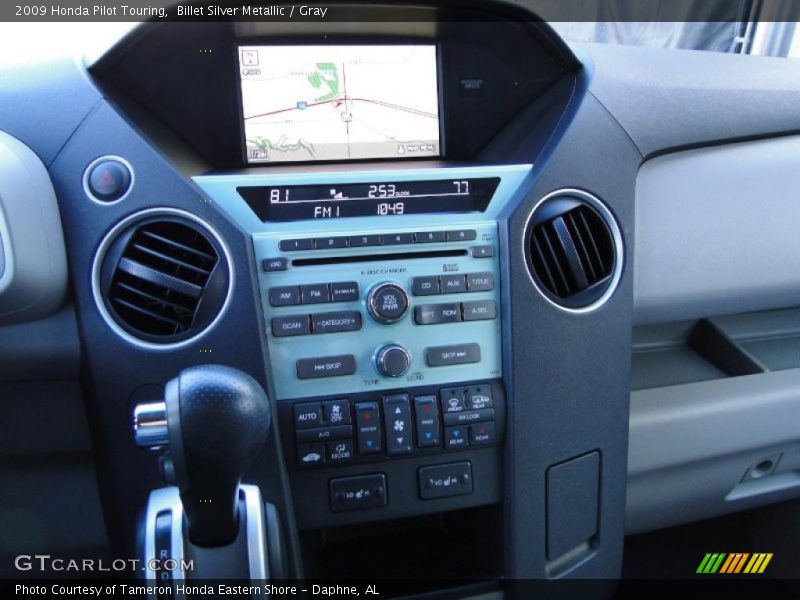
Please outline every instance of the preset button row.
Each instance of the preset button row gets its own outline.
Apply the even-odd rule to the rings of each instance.
[[[476,231],[471,229],[462,229],[460,230],[412,232],[378,234],[370,234],[350,236],[338,236],[315,238],[283,239],[279,243],[279,250],[284,251],[300,251],[354,247],[362,247],[396,245],[472,241],[477,237]]]
[[[412,293],[417,296],[421,296],[445,294],[470,292],[489,291],[494,289],[494,275],[490,272],[480,272],[480,273],[434,276],[415,277],[412,281]]]
[[[482,320],[496,319],[496,303],[491,300],[476,301],[460,303],[445,303],[415,306],[414,317],[415,323],[419,325],[425,325]]]
[[[354,301],[359,299],[359,288],[357,282],[338,282],[295,286],[283,286],[270,288],[268,294],[270,305],[274,307],[289,306],[294,305]]]

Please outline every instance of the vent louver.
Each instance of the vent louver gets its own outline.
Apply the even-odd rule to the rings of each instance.
[[[591,305],[601,299],[610,287],[620,259],[616,254],[616,225],[610,215],[606,217],[598,211],[599,201],[590,196],[583,198],[576,195],[565,194],[550,197],[538,205],[529,222],[527,234],[527,243],[529,267],[537,286],[548,299],[565,308],[577,309]]]
[[[115,240],[106,254],[101,277],[104,300],[112,317],[126,331],[145,341],[159,343],[173,343],[194,336],[207,326],[218,314],[227,293],[228,275],[225,261],[220,260],[221,251],[208,233],[196,224],[183,219],[167,217],[152,217],[131,227]]]

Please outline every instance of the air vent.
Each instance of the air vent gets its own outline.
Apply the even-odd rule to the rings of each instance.
[[[533,278],[543,295],[556,304],[566,309],[585,309],[603,302],[611,293],[621,270],[621,257],[616,254],[622,246],[616,223],[607,208],[594,197],[578,190],[570,190],[550,195],[538,204],[529,220],[526,243],[529,265]]]
[[[222,251],[210,232],[191,220],[163,215],[145,219],[126,229],[107,247],[100,275],[100,286],[105,304],[110,315],[123,330],[146,342],[161,344],[175,343],[195,336],[209,325],[218,315],[227,294],[229,272]]]

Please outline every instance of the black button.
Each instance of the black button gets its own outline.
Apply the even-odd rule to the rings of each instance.
[[[361,329],[362,323],[360,311],[344,311],[338,312],[323,313],[312,315],[313,327],[313,334],[319,334],[336,332],[355,331]]]
[[[496,443],[495,428],[494,422],[484,422],[471,425],[469,433],[469,443],[471,446],[490,445]]]
[[[296,429],[305,429],[317,427],[322,425],[322,412],[321,405],[318,401],[317,403],[302,403],[293,405],[294,425]]]
[[[496,318],[496,305],[494,301],[488,300],[484,300],[480,301],[465,302],[462,304],[463,310],[463,321],[488,320]]]
[[[451,231],[447,231],[447,241],[471,241],[476,239],[476,230],[453,230]]]
[[[377,402],[363,402],[355,404],[356,429],[358,440],[358,450],[360,454],[366,454],[379,453],[381,450],[381,423],[379,410]]]
[[[443,294],[452,293],[460,293],[466,291],[465,276],[463,275],[443,275],[440,279],[441,291]]]
[[[313,284],[311,285],[301,285],[302,303],[305,304],[326,303],[330,301],[329,290],[327,284]]]
[[[456,426],[452,427],[444,427],[444,446],[446,450],[456,450],[466,448],[468,445],[468,430],[467,426]]]
[[[353,355],[338,355],[340,356],[320,357],[301,359],[296,362],[296,371],[298,379],[308,379],[351,375],[356,371],[355,359]]]
[[[310,250],[314,249],[314,240],[311,238],[306,238],[302,239],[287,239],[279,241],[279,249],[282,251],[295,251]]]
[[[275,287],[269,289],[269,301],[271,306],[275,307],[295,305],[300,304],[300,290],[298,286],[287,286],[283,287]]]
[[[396,394],[383,397],[383,403],[385,422],[385,432],[387,455],[393,455],[408,454],[412,452],[412,442],[413,436],[410,412],[409,399],[406,394]]]
[[[334,426],[310,429],[301,429],[296,432],[297,442],[322,442],[330,440],[335,440],[339,439],[352,438],[353,433],[353,429],[351,425],[342,425],[338,426]]]
[[[333,401],[327,401],[322,403],[323,416],[325,424],[335,426],[349,424],[351,423],[350,410],[350,405],[348,400],[335,400]]]
[[[440,390],[441,408],[443,413],[451,413],[465,410],[466,406],[465,401],[466,388],[462,387],[458,387],[456,388],[447,388]]]
[[[348,237],[344,236],[335,236],[337,237],[315,238],[315,245],[317,249],[327,249],[342,248],[347,247],[348,241]]]
[[[350,462],[353,458],[353,443],[351,439],[344,439],[335,442],[327,443],[327,461],[334,464]]]
[[[466,408],[474,410],[480,410],[486,408],[490,408],[494,406],[491,388],[487,383],[482,385],[474,386],[467,388],[466,397]]]
[[[444,323],[459,322],[462,320],[461,315],[461,305],[458,303],[446,303],[442,304],[423,305],[415,307],[414,315],[416,323],[420,325],[439,324]]]
[[[414,243],[414,233],[394,233],[392,234],[384,234],[384,245],[393,245],[410,244]]]
[[[292,315],[294,316],[276,317],[272,319],[271,324],[272,332],[275,337],[282,337],[300,335],[305,335],[310,333],[309,319],[308,315]]]
[[[415,238],[417,243],[434,243],[445,242],[447,238],[445,231],[434,231],[432,232],[419,232],[415,233]]]
[[[113,202],[123,197],[128,191],[130,187],[132,178],[131,173],[127,166],[121,162],[113,159],[101,161],[92,167],[87,179],[88,188],[95,199],[105,202]]]
[[[371,474],[345,478],[331,479],[329,486],[332,511],[337,512],[349,510],[380,507],[387,505],[386,478],[384,474]]]
[[[362,235],[360,236],[350,236],[349,241],[351,247],[357,247],[378,246],[383,244],[381,235]]]
[[[494,277],[492,273],[488,272],[484,272],[480,273],[467,274],[467,289],[472,292],[479,291],[486,291],[494,289]]]
[[[455,345],[432,347],[426,349],[426,356],[427,364],[432,367],[463,364],[476,363],[481,360],[480,346],[475,343],[468,343]]]
[[[338,282],[330,284],[331,301],[334,302],[357,301],[359,297],[359,287],[357,282]]]
[[[441,445],[439,427],[439,416],[436,396],[431,395],[427,396],[414,397],[415,411],[415,419],[417,439],[417,446],[421,448],[430,447],[435,447]]]
[[[492,257],[494,253],[494,249],[492,245],[482,245],[478,246],[473,246],[471,249],[471,253],[473,258],[488,258]]]
[[[287,269],[288,264],[288,260],[283,257],[277,257],[273,258],[266,258],[262,260],[262,267],[265,272],[284,271]]]
[[[476,422],[489,421],[494,419],[494,409],[490,408],[478,410],[469,410],[458,412],[443,414],[444,426],[450,426],[472,423]]]
[[[418,470],[420,499],[426,500],[468,494],[473,491],[471,467],[470,461],[424,467]]]
[[[298,444],[297,449],[297,463],[301,466],[310,466],[325,463],[325,448],[324,444],[318,443],[311,443],[309,444]]]
[[[368,306],[371,315],[378,321],[384,323],[391,323],[396,321],[403,317],[408,309],[408,298],[404,289],[398,285],[392,284],[378,284],[370,293],[368,299]]]
[[[440,294],[439,283],[439,278],[436,276],[427,276],[425,277],[415,277],[412,281],[412,293],[417,296],[432,295]]]

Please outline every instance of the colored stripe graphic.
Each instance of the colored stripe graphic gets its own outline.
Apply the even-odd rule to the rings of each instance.
[[[726,555],[725,553],[707,553],[698,568],[696,572],[704,574],[711,574],[716,573]]]
[[[738,574],[742,573],[747,574],[762,574],[773,557],[773,553],[706,553],[696,571],[699,574]]]

